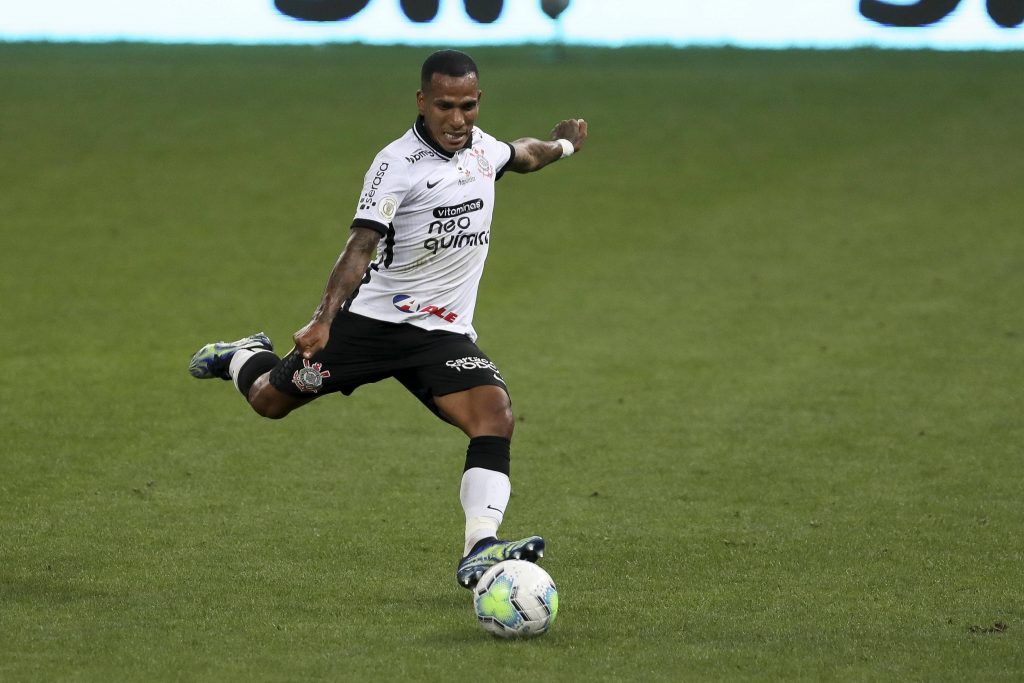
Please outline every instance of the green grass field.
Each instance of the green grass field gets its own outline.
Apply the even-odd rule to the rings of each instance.
[[[463,532],[458,493],[466,439],[436,420],[395,383],[365,387],[350,398],[326,397],[279,423],[258,419],[227,383],[196,383],[185,370],[198,345],[263,329],[281,346],[309,318],[347,231],[364,173],[377,150],[411,124],[422,49],[0,45],[0,592],[0,681],[457,681],[531,679],[546,681],[822,680],[1017,681],[1024,678],[1024,400],[1024,213],[1024,55],[909,52],[748,52],[728,50],[571,50],[560,64],[541,49],[475,49],[485,92],[479,124],[499,137],[544,136],[561,117],[587,117],[592,134],[584,152],[535,175],[503,179],[477,320],[480,342],[510,382],[518,418],[507,535],[543,533],[550,543],[544,564],[559,584],[561,609],[554,631],[535,642],[497,642],[477,627],[468,595],[453,582]]]

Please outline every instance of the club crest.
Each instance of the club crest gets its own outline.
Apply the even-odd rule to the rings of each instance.
[[[292,381],[300,391],[310,393],[315,393],[319,392],[323,384],[323,380],[330,377],[330,372],[322,369],[322,363],[312,363],[307,359],[303,359],[303,367],[296,370],[292,377]]]
[[[494,175],[494,169],[482,150],[474,148],[471,153],[476,158],[478,171],[483,176],[489,178]]]

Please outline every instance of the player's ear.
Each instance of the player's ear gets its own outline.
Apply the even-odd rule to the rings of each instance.
[[[416,95],[418,110],[420,115],[425,115],[425,109],[426,101],[424,93],[422,90],[418,90]]]

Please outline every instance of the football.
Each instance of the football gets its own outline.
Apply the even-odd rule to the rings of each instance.
[[[548,573],[536,564],[521,560],[506,560],[495,565],[484,573],[474,590],[474,606],[477,617],[483,628],[494,635],[505,638],[519,638],[537,636],[548,631],[556,619],[558,608],[558,593],[554,582]]]

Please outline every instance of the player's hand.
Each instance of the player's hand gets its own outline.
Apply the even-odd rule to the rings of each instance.
[[[563,138],[571,142],[578,153],[587,137],[588,131],[587,122],[583,119],[570,119],[559,122],[554,128],[551,133],[551,139],[555,140]]]
[[[313,320],[293,335],[293,341],[297,350],[305,359],[309,359],[316,353],[323,349],[326,345],[329,338],[330,324],[324,322]]]

